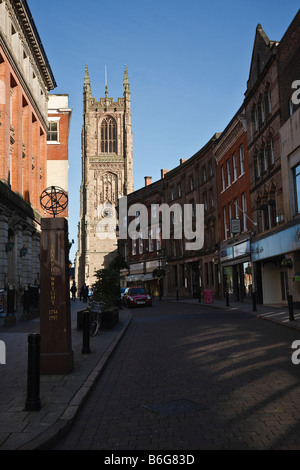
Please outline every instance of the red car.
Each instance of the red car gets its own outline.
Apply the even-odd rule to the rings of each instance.
[[[152,300],[150,295],[146,293],[143,287],[129,287],[131,288],[127,288],[125,292],[123,297],[123,301],[124,305],[128,307],[139,306],[152,306]]]

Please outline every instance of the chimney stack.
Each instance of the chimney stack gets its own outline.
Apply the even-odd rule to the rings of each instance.
[[[152,177],[150,176],[146,176],[144,177],[145,179],[145,186],[151,185],[152,181]]]
[[[166,173],[170,171],[166,169],[161,169],[161,179],[163,179]]]

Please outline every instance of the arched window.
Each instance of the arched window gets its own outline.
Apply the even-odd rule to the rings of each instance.
[[[104,153],[116,153],[116,147],[117,149],[116,140],[117,132],[117,128],[115,120],[112,117],[108,116],[103,119],[101,126],[101,152]]]

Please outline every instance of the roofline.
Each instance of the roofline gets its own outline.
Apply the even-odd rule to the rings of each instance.
[[[31,29],[43,59],[46,65],[47,73],[40,59],[39,59],[37,54],[37,60],[40,66],[46,80],[45,80],[48,86],[49,90],[56,88],[57,86],[53,73],[50,66],[49,61],[46,54],[40,37],[34,21],[28,4],[26,0],[18,0],[15,2],[17,10],[21,13],[25,12],[30,24]],[[26,19],[23,14],[21,14],[20,18],[26,28],[27,23]]]

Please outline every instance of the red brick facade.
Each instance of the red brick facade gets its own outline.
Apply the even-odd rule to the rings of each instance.
[[[41,120],[31,104],[30,100],[15,74],[9,62],[5,57],[3,50],[0,48],[0,74],[1,88],[0,111],[1,115],[0,140],[1,155],[0,160],[0,179],[10,185],[11,189],[19,194],[37,210],[40,210],[39,197],[45,184],[47,171],[46,164],[47,159],[46,154],[46,142],[47,128],[46,123]]]
[[[70,122],[72,110],[68,105],[68,95],[57,95],[51,94],[49,96],[48,111],[49,129],[47,141],[47,187],[56,186],[61,187],[68,195],[68,159]],[[68,207],[58,216],[68,218]]]
[[[300,81],[300,10],[280,42],[270,40],[260,24],[257,26],[245,98],[239,110],[225,129],[191,158],[181,161],[179,166],[170,171],[162,169],[162,179],[155,183],[162,186],[162,201],[170,206],[177,203],[181,206],[203,204],[205,208],[204,217],[204,247],[193,253],[185,249],[185,240],[176,240],[172,231],[168,240],[163,240],[163,261],[165,269],[164,294],[170,296],[197,297],[200,292],[212,290],[215,296],[221,297],[228,292],[237,300],[253,296],[258,303],[287,303],[287,297],[292,291],[295,303],[300,304],[300,283],[295,281],[295,273],[300,271],[300,208],[300,113],[299,106],[290,106],[293,81]],[[134,200],[138,192],[139,202],[146,202],[153,183],[130,195],[130,200]],[[147,250],[135,255],[135,262],[142,270],[149,257]],[[285,259],[289,261],[290,271],[285,268]]]
[[[13,310],[29,292],[31,301],[34,292],[35,300],[40,274],[40,262],[39,258],[41,221],[42,212],[40,204],[40,196],[47,183],[47,102],[48,92],[55,88],[56,84],[30,12],[27,2],[0,1],[0,298],[4,293],[4,305],[8,310],[8,293],[10,298],[9,307]],[[26,311],[33,305],[30,301],[26,307]]]

